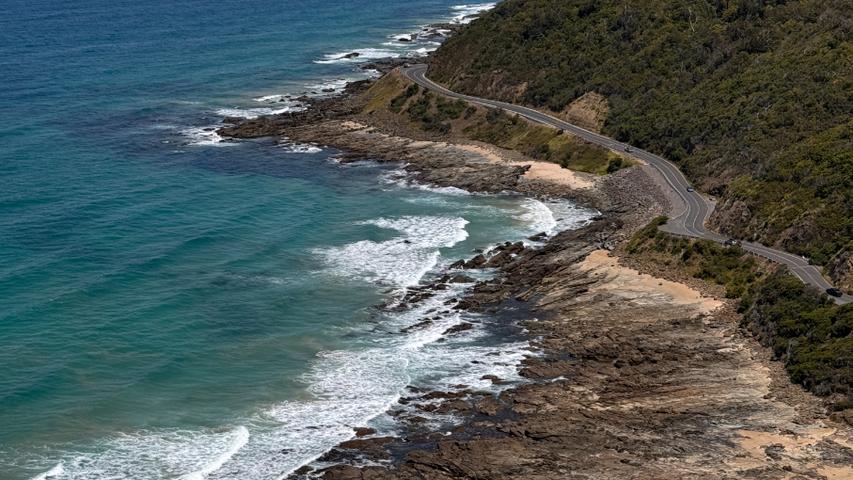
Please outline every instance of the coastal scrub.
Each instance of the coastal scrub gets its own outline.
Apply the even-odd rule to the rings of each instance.
[[[738,246],[725,246],[706,240],[689,239],[668,234],[657,229],[666,221],[666,217],[658,217],[634,235],[626,247],[627,254],[673,268],[684,274],[722,286],[725,291],[725,297],[739,300],[738,310],[743,314],[742,325],[748,329],[766,346],[772,349],[774,357],[783,362],[792,381],[821,396],[832,396],[836,408],[850,408],[853,387],[853,304],[837,305],[823,293],[805,284],[789,273],[785,267],[775,267],[761,262]]]

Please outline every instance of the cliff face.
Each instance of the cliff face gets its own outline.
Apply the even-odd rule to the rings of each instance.
[[[703,189],[723,198],[711,223],[722,231],[784,247],[824,265],[849,249],[853,226],[853,14],[849,0],[766,1],[620,0],[506,0],[443,44],[431,62],[430,76],[459,91],[564,112],[575,101],[593,91],[607,99],[603,132],[666,156],[677,163]]]

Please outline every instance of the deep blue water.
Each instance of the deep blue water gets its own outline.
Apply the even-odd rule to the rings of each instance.
[[[527,347],[483,330],[457,340],[436,343],[444,329],[462,319],[448,314],[427,331],[401,336],[398,329],[423,319],[424,310],[389,314],[374,307],[474,249],[554,227],[554,214],[541,202],[404,186],[389,167],[335,164],[333,150],[263,141],[222,143],[208,130],[227,114],[254,115],[296,106],[274,95],[309,92],[364,76],[354,63],[336,57],[359,48],[364,58],[416,50],[431,45],[396,46],[388,36],[460,14],[453,1],[144,1],[26,2],[5,0],[0,17],[0,339],[0,479],[203,478],[273,479],[307,462],[366,423],[393,430],[382,413],[406,385],[478,384],[485,368],[512,371],[511,366],[469,364],[500,344],[499,364],[518,360]],[[567,205],[551,205],[568,226],[588,214]]]

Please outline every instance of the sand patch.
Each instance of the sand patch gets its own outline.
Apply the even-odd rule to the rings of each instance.
[[[588,189],[594,187],[595,183],[593,180],[583,177],[579,174],[570,170],[563,168],[557,164],[539,161],[530,163],[531,167],[523,177],[529,180],[536,180],[549,182],[567,186],[574,189]]]
[[[482,146],[476,145],[459,145],[458,147],[463,150],[479,155],[483,157],[491,162],[500,163],[510,163],[503,158],[492,150],[488,148]]]
[[[538,161],[530,161],[520,162],[507,160],[491,149],[477,145],[459,145],[458,148],[477,154],[491,162],[496,163],[501,163],[516,166],[530,165],[530,167],[523,177],[525,180],[534,180],[547,182],[565,186],[574,189],[586,189],[594,187],[595,183],[589,176],[564,168],[554,163]]]
[[[619,265],[616,258],[611,256],[607,250],[597,250],[590,253],[579,266],[583,270],[593,274],[606,277],[606,281],[590,289],[604,291],[628,298],[635,299],[650,295],[667,297],[672,303],[680,305],[690,305],[695,307],[700,313],[707,314],[721,306],[723,302],[713,298],[705,297],[698,291],[684,284],[654,277],[647,274],[641,274],[636,270]]]
[[[609,107],[607,99],[602,95],[596,92],[588,92],[575,100],[565,107],[561,114],[569,122],[575,124],[591,131],[600,132],[609,111]]]
[[[435,144],[435,142],[427,141],[413,141],[407,145],[407,148],[416,149],[421,149],[433,147]]]
[[[358,122],[352,121],[347,120],[340,123],[341,126],[344,130],[349,131],[365,129],[367,126]]]

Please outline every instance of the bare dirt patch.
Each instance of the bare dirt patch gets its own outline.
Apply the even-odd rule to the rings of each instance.
[[[569,122],[580,126],[591,131],[600,132],[609,110],[608,101],[604,96],[596,92],[588,92],[573,101],[561,112],[561,116]]]
[[[483,155],[487,160],[497,163],[504,163],[519,166],[530,166],[522,178],[531,181],[539,181],[564,186],[573,189],[592,189],[595,185],[595,176],[590,174],[570,170],[553,163],[533,160],[525,161],[512,160],[490,148],[479,145],[460,145],[460,148]]]
[[[636,270],[620,265],[617,258],[613,257],[605,250],[597,250],[590,253],[583,262],[579,263],[579,268],[593,275],[605,277],[606,281],[595,288],[626,298],[639,298],[643,296],[661,296],[663,301],[667,301],[677,305],[687,305],[695,307],[700,313],[707,314],[719,308],[723,302],[715,298],[703,296],[701,292],[685,284],[654,277],[650,275],[641,273]]]

